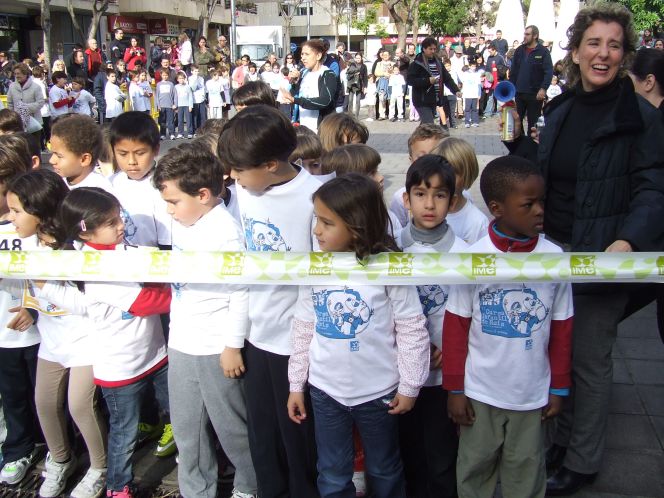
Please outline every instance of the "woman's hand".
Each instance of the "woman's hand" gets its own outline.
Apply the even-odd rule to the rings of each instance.
[[[282,89],[282,95],[285,100],[292,104],[293,102],[294,104],[294,98],[291,93],[287,90],[286,89]]]
[[[630,243],[624,240],[616,240],[610,245],[606,248],[605,252],[633,252],[633,249]]]
[[[397,393],[393,400],[389,404],[390,410],[388,410],[388,413],[394,415],[399,415],[404,414],[410,411],[413,407],[415,403],[417,398],[413,397],[410,397]]]

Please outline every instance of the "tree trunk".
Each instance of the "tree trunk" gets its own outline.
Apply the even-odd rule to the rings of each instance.
[[[412,31],[413,37],[412,35],[413,42],[411,42],[417,46],[417,41],[419,34],[419,4],[418,2],[418,7],[414,10],[413,15]]]
[[[51,29],[50,6],[50,0],[41,0],[41,27],[43,31],[43,47],[45,58],[45,63],[48,73],[50,74],[51,67],[50,46],[50,33]]]
[[[109,4],[109,0],[94,0],[92,7],[92,19],[88,34],[88,39],[96,39],[96,35],[101,18],[106,12],[108,9]]]
[[[69,0],[67,2],[67,9],[70,15],[73,26],[78,33],[81,39],[84,46],[86,42],[85,38],[85,34],[81,28],[76,18],[76,14],[74,10],[73,1]]]
[[[402,22],[396,24],[398,39],[397,47],[405,51],[406,41],[408,29],[406,23],[402,21]]]
[[[289,17],[284,17],[284,38],[283,42],[286,53],[290,52],[290,30],[292,19]]]

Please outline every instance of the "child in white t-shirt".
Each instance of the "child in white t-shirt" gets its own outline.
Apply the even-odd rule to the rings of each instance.
[[[431,153],[443,156],[454,169],[456,176],[456,185],[454,199],[447,216],[447,221],[454,231],[455,235],[468,244],[473,244],[485,235],[489,224],[488,217],[471,201],[469,191],[479,174],[479,167],[473,147],[465,140],[454,137],[450,137],[440,142],[438,146]]]
[[[108,464],[106,476],[108,496],[131,497],[133,475],[131,462],[139,432],[139,419],[143,398],[148,388],[148,383],[152,385],[161,410],[167,414],[169,407],[167,379],[168,367],[167,352],[159,314],[170,310],[171,290],[169,285],[107,282],[86,282],[76,286],[44,281],[35,283],[40,289],[38,296],[81,316],[89,321],[89,330],[94,334],[91,355],[95,383],[100,386],[109,411]],[[59,213],[60,239],[82,243],[82,251],[137,250],[132,246],[124,245],[124,225],[118,200],[111,194],[99,188],[82,187],[71,191],[62,203]]]
[[[93,115],[92,109],[96,104],[96,100],[93,95],[88,92],[85,88],[86,82],[84,77],[76,77],[72,79],[72,91],[71,95],[75,100],[72,107],[72,112],[89,116]]]
[[[465,117],[465,127],[479,127],[479,99],[481,95],[481,75],[477,70],[477,64],[471,60],[467,70],[461,74],[461,79],[463,87],[463,93]]]
[[[298,287],[279,285],[255,285],[249,287],[249,311],[250,327],[245,349],[245,359],[247,370],[245,375],[249,439],[256,476],[266,496],[286,495],[317,496],[315,449],[312,423],[306,422],[299,427],[291,423],[284,407],[288,399],[288,358],[292,351],[290,338],[293,313],[298,297]],[[312,195],[321,184],[303,168],[287,161],[296,146],[296,135],[290,120],[277,109],[265,106],[248,106],[226,124],[219,140],[219,158],[235,179],[240,212],[246,244],[249,251],[310,252],[312,248],[311,230],[313,216]],[[269,169],[261,166],[270,163]]]
[[[571,355],[573,310],[571,285],[567,283],[528,282],[492,283],[456,286],[450,292],[443,324],[443,387],[449,392],[448,412],[453,421],[461,425],[457,472],[459,496],[492,496],[499,478],[504,496],[544,497],[546,489],[543,420],[556,416],[562,409],[563,397],[568,395],[571,384]],[[483,198],[495,219],[488,228],[488,234],[470,247],[468,252],[484,254],[484,264],[496,268],[497,262],[485,253],[527,252],[557,253],[561,249],[543,237],[545,182],[537,166],[528,160],[515,156],[504,156],[491,161],[484,169],[480,181]]]
[[[59,116],[69,113],[75,99],[69,95],[69,91],[66,89],[67,81],[67,76],[65,72],[59,71],[55,71],[51,77],[53,84],[49,90],[49,101],[50,113],[53,119]]]
[[[120,88],[116,83],[117,77],[114,69],[107,69],[107,79],[104,96],[106,104],[106,116],[107,120],[113,120],[123,112],[123,108],[126,97]]]
[[[159,151],[160,141],[158,126],[150,115],[133,111],[122,114],[110,127],[110,142],[115,162],[120,170],[110,179],[115,193],[122,205],[125,228],[125,237],[127,242],[134,245],[169,249],[171,244],[171,232],[172,221],[166,210],[166,205],[152,182],[152,177],[155,167],[155,159]]]
[[[220,71],[216,69],[211,72],[211,78],[205,83],[205,87],[208,98],[209,112],[209,117],[212,119],[221,119],[222,117],[223,106],[225,102],[224,97],[222,81],[220,79]]]
[[[404,496],[403,470],[400,457],[397,416],[411,410],[429,371],[429,337],[415,288],[410,286],[352,285],[301,286],[292,327],[293,351],[289,360],[290,395],[288,401],[288,415],[297,425],[308,418],[304,390],[310,393],[315,427],[318,459],[318,485],[321,496],[339,496],[354,495],[353,476],[353,425],[359,431],[366,456],[366,472],[377,496]],[[389,217],[378,185],[365,175],[349,174],[324,183],[314,195],[314,209],[317,219],[314,232],[321,250],[327,252],[345,252],[358,260],[374,253],[399,250],[386,228],[378,231],[375,227],[387,227]]]
[[[184,496],[196,496],[201,489],[209,490],[210,496],[215,496],[218,478],[218,467],[214,452],[209,450],[218,438],[235,470],[234,492],[241,496],[254,496],[257,492],[256,477],[249,449],[244,381],[243,376],[245,369],[242,351],[248,331],[248,289],[247,285],[173,283],[169,341],[169,382],[171,402],[171,418],[179,452],[178,476],[180,492]],[[173,251],[245,251],[244,235],[239,224],[228,211],[220,197],[223,192],[223,168],[210,149],[191,143],[171,150],[159,161],[153,179],[173,218]],[[217,437],[212,436],[205,423],[200,424],[201,416],[210,420]]]
[[[551,100],[562,93],[562,89],[559,85],[558,76],[554,75],[553,74],[551,83],[548,88],[546,94],[547,100]]]
[[[402,458],[410,492],[415,496],[428,496],[427,490],[436,490],[442,496],[456,496],[456,477],[455,473],[458,441],[456,427],[448,417],[431,417],[447,404],[447,394],[442,388],[442,375],[440,362],[443,336],[443,318],[451,286],[430,284],[417,286],[419,298],[426,319],[430,342],[430,372],[412,411],[399,419]],[[429,154],[422,156],[411,164],[406,174],[406,190],[403,195],[403,202],[411,214],[410,222],[402,232],[403,251],[413,253],[447,253],[466,252],[468,245],[456,236],[446,220],[449,208],[454,198],[456,180],[454,170],[444,158],[438,155]]]
[[[397,110],[391,120],[392,121],[404,121],[404,111],[403,104],[404,88],[406,84],[404,77],[400,73],[399,68],[396,64],[392,69],[392,72],[389,78],[390,97],[389,108],[388,110],[394,109],[396,103]]]

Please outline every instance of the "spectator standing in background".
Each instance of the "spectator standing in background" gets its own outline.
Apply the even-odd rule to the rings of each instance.
[[[507,40],[503,39],[501,30],[496,30],[496,37],[493,42],[496,47],[497,53],[504,57],[506,54],[509,48]]]
[[[111,61],[115,64],[118,60],[122,60],[124,56],[126,49],[128,45],[124,40],[124,32],[122,28],[117,28],[114,32],[114,39],[110,45],[110,49]]]
[[[534,127],[542,111],[542,106],[546,97],[546,91],[551,83],[553,72],[553,67],[550,52],[539,42],[539,29],[532,25],[526,27],[524,33],[524,43],[516,49],[512,61],[509,79],[516,87],[516,99],[517,111],[521,120],[527,117],[527,129],[529,130]]]

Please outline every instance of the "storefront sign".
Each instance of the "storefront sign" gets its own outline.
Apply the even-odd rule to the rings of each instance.
[[[136,34],[148,34],[148,23],[145,19],[125,16],[109,16],[108,21],[109,31],[113,31],[118,28],[123,29],[125,33]]]

